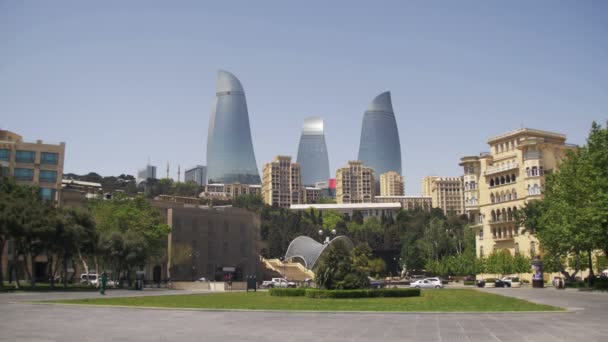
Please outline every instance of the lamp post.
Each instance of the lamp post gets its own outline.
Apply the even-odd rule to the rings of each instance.
[[[321,242],[325,244],[329,243],[330,239],[330,236],[327,236],[325,240],[326,241],[323,241],[323,237],[324,233],[323,229],[320,229],[318,232],[318,233],[320,237]],[[337,233],[336,229],[332,229],[330,232],[331,237],[332,236],[335,236]]]

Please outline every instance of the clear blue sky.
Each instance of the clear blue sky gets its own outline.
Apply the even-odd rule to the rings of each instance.
[[[103,175],[132,174],[150,158],[162,175],[168,160],[175,178],[177,169],[205,163],[208,118],[215,95],[216,69],[223,68],[238,76],[245,88],[258,168],[278,154],[296,155],[301,125],[305,117],[318,114],[324,118],[332,172],[357,155],[363,112],[375,95],[390,89],[400,132],[407,194],[419,194],[422,176],[433,175],[460,176],[459,157],[487,150],[486,138],[523,126],[565,133],[571,143],[583,144],[593,120],[604,122],[608,119],[608,1],[365,1],[138,1],[42,1],[0,0],[0,127],[20,133],[28,140],[65,141],[67,145],[65,171],[79,173],[95,171]]]

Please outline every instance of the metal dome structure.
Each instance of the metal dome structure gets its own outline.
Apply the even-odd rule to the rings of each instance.
[[[320,243],[313,239],[307,236],[299,236],[290,243],[286,252],[284,260],[291,260],[297,258],[302,259],[306,268],[309,269],[313,269],[316,263],[323,254],[326,249],[337,241],[344,241],[349,250],[354,248],[352,241],[347,236],[338,236],[325,243]]]

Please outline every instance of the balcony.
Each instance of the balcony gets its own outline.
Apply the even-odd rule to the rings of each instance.
[[[514,163],[510,163],[505,165],[489,167],[486,170],[484,174],[486,176],[510,170],[517,169],[519,168],[519,164],[516,162]]]
[[[504,234],[506,235],[498,236],[493,236],[493,240],[498,241],[508,241],[513,240],[516,235],[512,234]]]

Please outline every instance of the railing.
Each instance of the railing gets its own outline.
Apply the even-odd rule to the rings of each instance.
[[[493,236],[493,239],[499,241],[504,241],[511,240],[513,239],[515,235],[513,234],[505,234],[507,235],[497,236]]]
[[[484,175],[489,175],[501,172],[518,168],[519,166],[517,162],[513,163],[510,163],[505,165],[490,167],[485,171]]]

